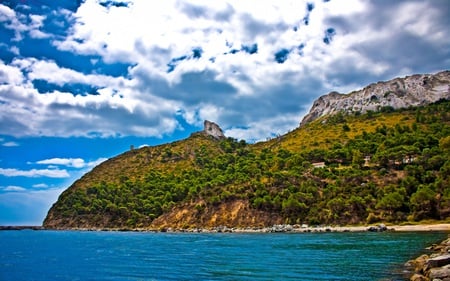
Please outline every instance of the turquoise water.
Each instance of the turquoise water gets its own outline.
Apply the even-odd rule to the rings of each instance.
[[[421,253],[424,247],[444,239],[447,235],[443,233],[326,233],[290,234],[186,234],[119,232],[32,231],[23,229],[22,231],[0,231],[0,280],[178,280],[403,280],[400,272],[405,261]]]

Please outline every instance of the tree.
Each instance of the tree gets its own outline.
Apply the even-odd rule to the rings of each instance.
[[[349,132],[351,130],[349,126],[347,126],[349,125],[345,123],[342,127],[343,131],[345,132]]]
[[[361,167],[364,163],[365,162],[363,154],[358,150],[353,150],[352,153],[352,164],[358,166],[356,167]]]
[[[411,208],[413,212],[413,219],[418,220],[428,217],[434,217],[433,211],[435,210],[435,192],[427,186],[421,186],[417,191],[417,192],[412,195],[410,200]]]
[[[387,212],[389,216],[392,216],[394,212],[402,207],[404,200],[404,196],[397,191],[396,191],[385,194],[377,204],[376,203],[376,208]]]
[[[441,150],[445,153],[449,154],[450,152],[450,136],[446,136],[448,137],[444,137],[439,140],[439,146]]]

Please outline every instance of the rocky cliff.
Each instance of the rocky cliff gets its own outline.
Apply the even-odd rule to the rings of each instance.
[[[204,122],[204,128],[203,132],[207,135],[209,135],[217,139],[221,139],[225,138],[225,136],[222,130],[216,123],[206,120]]]
[[[253,208],[248,200],[237,199],[217,204],[209,204],[203,200],[188,203],[175,207],[169,212],[159,217],[152,222],[151,229],[163,229],[172,228],[176,229],[197,228],[205,228],[209,229],[219,226],[229,226],[241,228],[252,227],[260,227],[269,226],[282,223],[284,218],[278,213],[271,213]]]
[[[443,99],[450,100],[450,71],[443,71],[435,74],[419,74],[372,84],[360,90],[352,92],[348,94],[341,94],[336,92],[332,92],[317,99],[314,103],[308,114],[302,120],[300,126],[304,125],[314,120],[327,115],[335,114],[339,112],[350,113],[364,113],[370,111],[378,111],[383,108],[388,107],[396,109],[403,108],[407,108],[411,106],[423,106]]]

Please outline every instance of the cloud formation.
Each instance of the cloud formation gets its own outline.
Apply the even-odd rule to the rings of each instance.
[[[6,147],[15,147],[20,146],[19,143],[18,143],[14,141],[7,141],[3,138],[0,138],[0,145]]]
[[[60,178],[65,178],[70,177],[69,173],[65,170],[55,169],[39,169],[23,170],[11,168],[0,168],[0,175],[8,177],[39,177]]]
[[[0,190],[4,192],[9,192],[13,191],[11,192],[19,191],[23,191],[27,190],[23,187],[19,186],[15,186],[9,185],[11,186],[6,186],[4,187],[0,186]]]
[[[0,134],[15,136],[77,136],[100,137],[133,135],[161,137],[183,129],[182,123],[200,127],[204,119],[215,121],[231,136],[251,140],[258,140],[285,132],[296,127],[314,99],[333,90],[346,92],[357,89],[369,83],[409,74],[439,71],[450,67],[450,27],[449,2],[444,0],[412,1],[376,1],[348,0],[344,5],[338,1],[208,1],[199,0],[187,2],[172,0],[163,3],[144,0],[124,1],[105,1],[85,0],[75,9],[57,8],[54,12],[34,10],[30,13],[0,4],[0,21],[7,32],[11,32],[10,40],[0,48],[10,55],[0,60]],[[45,55],[32,54],[23,43],[28,41],[47,46]]]
[[[97,165],[106,160],[106,158],[101,158],[91,162],[85,162],[85,160],[80,158],[50,158],[52,159],[47,159],[41,160],[36,162],[36,164],[47,165],[52,165],[65,166],[79,169],[89,167],[93,167]]]

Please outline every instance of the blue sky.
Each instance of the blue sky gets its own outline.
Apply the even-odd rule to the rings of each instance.
[[[51,205],[63,190],[100,162],[128,150],[130,146],[155,145],[188,137],[192,132],[200,130],[205,119],[219,123],[227,136],[254,142],[295,129],[316,98],[331,91],[346,93],[374,82],[417,73],[431,73],[450,69],[450,6],[449,0],[407,1],[356,0],[266,1],[211,1],[203,0],[187,1],[175,0],[159,1],[137,0],[116,1],[104,0],[16,0],[0,2],[0,225],[40,225]]]

